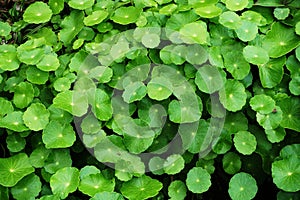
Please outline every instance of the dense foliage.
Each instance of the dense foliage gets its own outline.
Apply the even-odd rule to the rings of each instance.
[[[0,1],[0,140],[0,199],[32,200],[87,199],[95,200],[190,199],[231,199],[235,200],[260,199],[300,199],[300,17],[299,0],[108,0],[70,0],[24,1]]]

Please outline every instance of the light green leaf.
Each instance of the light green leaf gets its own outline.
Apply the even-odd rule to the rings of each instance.
[[[13,103],[14,103],[16,107],[21,109],[27,107],[32,101],[34,97],[34,90],[32,84],[31,84],[27,82],[22,82],[15,87],[15,91],[13,99]]]
[[[224,86],[226,79],[226,73],[221,69],[211,65],[204,65],[199,68],[196,74],[195,82],[198,87],[200,91],[210,94],[211,94],[219,90]]]
[[[95,0],[70,0],[69,2],[68,0],[68,5],[72,8],[80,10],[84,10],[90,8],[94,5]]]
[[[149,162],[149,169],[153,174],[158,175],[162,175],[164,172],[164,164],[165,160],[159,157],[155,156],[151,158]]]
[[[48,81],[49,75],[49,73],[41,70],[33,66],[30,66],[26,71],[26,76],[27,80],[34,84],[44,84]]]
[[[235,112],[242,109],[242,108],[246,103],[246,101],[247,95],[245,91],[245,88],[242,83],[241,83],[236,80],[231,79],[227,79],[226,83],[225,84],[225,88],[219,91],[220,99],[220,101],[225,108],[230,111]]]
[[[0,36],[1,36],[5,37],[9,35],[11,31],[11,26],[6,22],[4,22],[0,21]]]
[[[222,13],[219,17],[219,23],[226,27],[230,29],[237,29],[242,25],[242,21],[239,15],[238,15],[234,12],[230,11],[226,11]]]
[[[157,48],[155,47],[159,46],[160,42],[160,36],[157,34],[150,33],[143,35],[143,36],[141,41],[144,46],[148,48]]]
[[[259,94],[261,95],[256,95],[250,99],[250,105],[253,110],[259,112],[263,114],[267,114],[271,112],[275,107],[275,102],[271,97],[264,94]]]
[[[78,190],[85,194],[90,196],[92,197],[97,193],[103,192],[105,191],[109,192],[113,192],[115,185],[115,180],[113,179],[110,180],[105,178],[101,173],[96,173],[98,174],[91,174],[87,175],[82,178],[78,187]]]
[[[51,176],[50,181],[50,186],[53,193],[54,194],[58,194],[61,199],[65,199],[70,193],[75,192],[79,184],[80,179],[79,178],[79,171],[77,168],[73,167],[65,167],[60,169],[55,173],[55,174]]]
[[[152,99],[160,101],[168,98],[172,93],[172,86],[170,82],[167,78],[163,77],[153,77],[147,85],[147,90],[148,96]]]
[[[41,145],[39,146],[33,150],[29,157],[31,165],[36,168],[40,168],[44,166],[45,165],[45,161],[49,155],[51,151],[51,150],[46,149],[44,146],[45,145]]]
[[[8,148],[10,152],[19,152],[23,149],[24,149],[26,144],[26,140],[22,137],[21,138],[20,134],[11,134],[6,137],[7,148]]]
[[[209,34],[207,30],[207,26],[205,22],[201,21],[196,21],[198,22],[193,22],[185,25],[181,28],[179,32],[183,41],[188,44],[208,44],[209,42]]]
[[[191,45],[187,46],[186,51],[187,51],[185,57],[186,55],[186,60],[193,65],[201,65],[205,63],[207,61],[208,57],[208,53],[205,48],[200,45],[196,44],[195,45]]]
[[[234,11],[238,11],[242,10],[247,7],[248,3],[249,3],[248,0],[226,0],[225,3],[226,7],[230,10]]]
[[[135,82],[126,86],[124,91],[122,95],[123,98],[126,103],[131,103],[135,101],[139,101],[146,96],[147,92],[147,89],[143,82]]]
[[[278,58],[288,53],[297,47],[300,43],[300,36],[296,35],[293,29],[291,29],[285,25],[284,25],[279,22],[277,22],[273,24],[272,23],[271,30],[267,32],[266,37],[263,38],[262,42],[262,46],[268,53],[271,58]]]
[[[101,193],[94,194],[96,195],[89,200],[124,200],[123,196],[121,194],[114,192],[99,192]]]
[[[49,5],[53,13],[54,15],[55,13],[55,15],[60,13],[64,8],[64,2],[59,0],[49,0]]]
[[[268,140],[272,143],[276,143],[280,142],[285,138],[286,132],[284,128],[280,127],[279,127],[275,129],[271,129],[265,130],[266,135]]]
[[[61,77],[56,80],[54,82],[53,86],[55,90],[59,92],[63,92],[69,90],[71,86],[71,82],[70,79],[69,79],[65,77]]]
[[[32,130],[37,131],[41,130],[45,128],[49,122],[49,119],[50,113],[43,104],[39,103],[33,103],[28,107],[24,113],[23,118],[24,124],[29,128]]]
[[[195,9],[194,8],[195,13],[199,15],[200,17],[207,18],[213,18],[218,16],[222,13],[222,9],[213,4],[212,5],[202,6],[204,7],[199,7]]]
[[[300,22],[297,22],[295,26],[295,31],[297,35],[300,35]]]
[[[99,24],[106,19],[107,15],[108,17],[108,12],[103,10],[98,10],[96,11],[95,11],[86,17],[84,19],[84,24],[87,26],[93,26]]]
[[[275,112],[271,112],[267,114],[263,114],[257,113],[256,116],[258,123],[265,129],[273,129],[277,128],[280,124],[283,118],[283,112],[282,112],[280,107],[277,106],[273,109],[277,111]]]
[[[57,70],[60,65],[60,63],[58,59],[57,54],[53,53],[52,54],[48,54],[44,56],[36,66],[38,66],[36,67],[43,71],[53,71]]]
[[[23,15],[24,22],[36,24],[44,23],[50,21],[50,20],[52,16],[52,11],[48,5],[46,3],[42,2],[37,2],[30,4],[25,11]]]
[[[11,187],[16,185],[22,178],[34,172],[34,168],[30,165],[29,159],[25,153],[20,153],[8,158],[0,158],[0,185],[7,187]]]
[[[127,6],[129,7],[121,7],[115,10],[114,15],[110,19],[116,23],[123,25],[126,25],[131,23],[135,23],[140,15],[140,10],[138,8],[131,6]]]
[[[94,94],[93,94],[94,96],[92,98],[92,110],[95,115],[99,120],[104,121],[108,121],[112,116],[113,110],[110,97],[109,96],[104,90],[100,89],[97,88]]]
[[[185,185],[182,181],[178,180],[174,180],[176,181],[172,181],[168,188],[168,194],[171,199],[182,200],[184,200],[186,196],[187,189]]]
[[[4,44],[0,46],[0,70],[8,71],[12,71],[18,69],[20,64],[20,62],[17,57],[17,50],[15,46],[11,45],[8,45]]]
[[[72,146],[76,139],[76,135],[74,131],[72,126],[69,124],[64,124],[64,125],[59,122],[55,120],[53,120],[44,128],[42,136],[43,143],[46,145],[46,148],[64,148]]]
[[[204,169],[200,167],[194,167],[187,173],[186,183],[188,190],[189,190],[194,193],[201,193],[205,192],[210,188],[211,184],[211,177],[209,173]]]
[[[83,142],[86,147],[91,148],[95,147],[100,141],[106,137],[106,133],[102,130],[101,130],[96,133],[92,134],[84,134],[82,140],[83,138]]]
[[[257,143],[256,138],[254,135],[247,131],[238,131],[238,132],[234,134],[234,138],[233,139],[235,148],[236,148],[238,152],[244,155],[249,155],[253,153],[256,149],[256,147]]]
[[[19,182],[13,187],[11,188],[11,192],[14,198],[17,199],[28,200],[35,199],[39,194],[40,193],[42,184],[39,177],[38,176],[34,174],[31,174],[27,176]]]
[[[291,129],[295,131],[300,131],[300,101],[299,99],[295,97],[296,98],[291,98],[285,99],[279,102],[279,105],[282,111],[282,120],[280,123],[280,125],[284,128]]]
[[[134,200],[137,199],[142,200],[150,198],[156,196],[163,186],[158,180],[150,178],[149,176],[144,175],[142,176],[137,178],[133,178],[132,180],[123,183],[121,188],[121,192],[124,196],[130,200]]]
[[[289,83],[289,89],[292,94],[296,96],[300,95],[300,76],[296,76],[294,77],[293,77],[291,81]]]
[[[267,51],[260,47],[249,45],[243,49],[243,53],[244,57],[249,63],[257,65],[261,65],[265,64],[269,61],[269,57]]]
[[[184,167],[185,162],[182,156],[178,154],[172,154],[166,159],[163,165],[164,165],[164,169],[165,173],[170,174],[176,174],[180,172]]]
[[[29,130],[28,127],[26,127],[23,121],[23,113],[20,111],[15,111],[10,113],[9,113],[3,118],[1,119],[0,117],[0,127],[9,129],[17,132],[21,132]]]
[[[55,149],[51,151],[49,155],[45,161],[45,165],[44,166],[45,171],[51,174],[53,174],[60,169],[67,167],[71,167],[72,163],[71,157],[69,149]]]
[[[0,98],[0,108],[1,106],[0,115],[0,119],[5,115],[9,113],[11,113],[15,110],[14,109],[12,102],[5,99],[1,97]]]
[[[232,200],[238,200],[242,199],[246,200],[250,200],[254,198],[258,190],[257,183],[256,185],[256,181],[250,174],[243,172],[239,172],[241,173],[236,174],[230,179],[228,192]]]
[[[276,19],[277,18],[279,20],[283,20],[287,18],[290,13],[290,9],[288,8],[275,8],[273,12],[273,13]]]
[[[257,34],[258,34],[258,28],[256,24],[252,22],[244,20],[242,20],[241,26],[239,26],[236,30],[235,28],[236,35],[237,33],[238,38],[244,42],[246,42],[251,41],[255,39]]]

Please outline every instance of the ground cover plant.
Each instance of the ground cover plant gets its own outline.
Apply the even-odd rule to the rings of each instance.
[[[300,197],[300,12],[298,0],[90,0],[72,0],[24,1],[0,1],[0,192],[0,199],[32,200],[89,199],[93,200],[192,199],[231,199],[235,200],[260,199],[296,200]]]

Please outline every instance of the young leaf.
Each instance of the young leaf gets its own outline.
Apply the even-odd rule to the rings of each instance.
[[[273,13],[276,19],[277,18],[279,20],[283,20],[287,18],[290,13],[290,9],[288,8],[275,8],[273,12]]]
[[[123,196],[121,194],[114,192],[99,192],[101,193],[97,193],[89,200],[124,200]]]
[[[22,178],[34,172],[34,168],[30,165],[29,159],[25,153],[20,153],[8,158],[0,158],[0,185],[7,187],[11,187],[16,185]]]
[[[226,0],[225,3],[226,7],[230,10],[234,11],[238,11],[242,10],[247,7],[248,3],[249,3],[248,0]]]
[[[23,15],[24,22],[36,24],[43,23],[50,21],[50,20],[52,16],[52,11],[48,5],[46,3],[42,2],[37,2],[30,4],[25,11]]]
[[[144,175],[142,176],[137,178],[133,178],[132,180],[123,183],[121,188],[120,190],[123,195],[130,200],[138,199],[142,200],[150,198],[156,196],[163,186],[162,183],[155,179],[150,178],[149,176]]]
[[[0,70],[9,71],[13,71],[18,69],[20,64],[20,62],[17,57],[17,48],[12,45],[5,45],[5,44],[0,46]]]
[[[24,124],[32,130],[37,131],[41,130],[45,128],[49,122],[49,119],[50,113],[43,104],[39,103],[33,103],[25,111],[23,116]]]
[[[237,80],[231,79],[227,79],[226,83],[225,84],[225,88],[219,91],[220,99],[220,101],[226,109],[230,111],[235,112],[242,109],[242,108],[246,103],[246,101],[247,95],[245,91],[245,88],[242,83],[238,82]]]
[[[50,186],[53,193],[54,194],[58,194],[61,199],[65,199],[68,195],[76,190],[79,184],[80,179],[79,178],[79,171],[77,168],[73,167],[65,167],[60,169],[55,173],[55,174],[51,176],[50,181]]]
[[[98,10],[96,11],[95,11],[91,14],[84,18],[84,24],[87,26],[93,26],[99,24],[103,21],[105,20],[108,15],[108,12],[102,10]]]
[[[16,86],[14,95],[13,99],[13,103],[14,103],[16,107],[22,109],[28,106],[32,101],[34,97],[34,92],[33,85],[27,82],[22,82]]]
[[[49,73],[41,70],[33,66],[30,66],[26,71],[26,76],[27,80],[34,84],[44,84],[48,81],[49,75]]]
[[[232,152],[229,152],[225,154],[222,160],[222,163],[224,171],[229,174],[235,174],[240,171],[242,164],[242,162],[240,158],[236,153]]]
[[[226,27],[230,29],[237,29],[242,25],[242,21],[240,17],[234,12],[230,11],[226,11],[222,13],[219,17],[219,23]]]
[[[200,167],[193,167],[188,173],[187,175],[186,182],[187,187],[191,192],[196,193],[201,193],[205,192],[210,188],[211,184],[211,177],[209,173],[204,169]]]
[[[241,199],[250,200],[254,198],[258,190],[257,183],[256,185],[256,181],[250,174],[243,172],[241,172],[236,174],[230,179],[228,192],[230,196],[233,200],[239,200]]]
[[[59,14],[64,8],[64,2],[59,0],[49,0],[49,5],[54,15]]]
[[[168,98],[172,93],[172,86],[170,82],[167,78],[163,77],[155,77],[151,79],[151,80],[147,85],[147,90],[148,96],[152,99],[160,101]]]
[[[272,112],[275,107],[275,102],[271,97],[264,94],[259,94],[261,95],[256,95],[250,99],[250,105],[253,110],[259,112],[263,114],[267,114]]]
[[[184,200],[186,196],[187,189],[185,184],[181,181],[180,180],[176,180],[172,182],[171,183],[168,188],[168,194],[171,199],[182,200]]]
[[[282,141],[283,140],[284,140],[286,133],[285,129],[281,127],[279,127],[275,129],[271,129],[265,130],[266,135],[268,140],[272,143],[277,143]]]
[[[64,148],[72,146],[76,139],[76,135],[74,131],[72,126],[69,124],[62,125],[61,123],[55,120],[53,120],[44,128],[42,138],[43,142],[48,149],[51,148]]]
[[[9,35],[11,31],[11,27],[8,23],[0,21],[0,36],[1,36],[5,37]]]
[[[41,183],[40,179],[37,175],[33,174],[30,174],[24,178],[13,187],[11,188],[11,192],[14,198],[17,199],[33,199],[38,196],[41,190],[42,183]]]
[[[129,7],[121,7],[115,10],[114,14],[111,18],[111,20],[118,24],[125,25],[136,22],[140,14],[140,10],[138,8],[131,6],[127,6]]]
[[[43,57],[36,66],[38,66],[36,67],[43,71],[53,71],[57,70],[60,65],[57,55],[58,54],[52,53],[50,54],[48,54]]]
[[[249,63],[257,65],[261,65],[265,64],[269,61],[269,57],[267,51],[260,47],[249,45],[243,49],[243,53],[244,57]]]
[[[69,1],[68,2],[69,6],[72,8],[80,10],[84,10],[90,8],[94,5],[95,0],[71,0]]]
[[[122,95],[123,98],[126,103],[131,103],[135,101],[138,101],[145,97],[147,93],[147,89],[143,82],[135,82],[131,84],[130,84],[125,87],[125,90]]]
[[[209,35],[207,31],[207,27],[206,23],[202,21],[197,21],[199,22],[193,22],[185,25],[181,28],[179,32],[183,41],[188,44],[208,44],[209,42]]]
[[[255,39],[257,34],[258,34],[258,28],[256,24],[252,22],[244,20],[242,20],[242,22],[240,26],[236,29],[235,30],[236,33],[238,37],[241,41],[246,42],[251,41]]]
[[[247,131],[237,131],[239,132],[235,133],[233,140],[234,141],[234,145],[238,152],[239,152],[244,155],[248,155],[252,154],[255,150],[257,145],[257,143],[256,139],[254,135]]]
[[[165,173],[170,174],[176,174],[180,172],[184,167],[185,162],[182,156],[178,154],[173,154],[166,159],[164,163],[164,169]]]
[[[156,175],[162,175],[164,172],[164,164],[165,160],[159,157],[154,156],[154,157],[151,158],[149,162],[149,168],[152,173]]]
[[[195,10],[194,8],[196,15],[197,13],[200,17],[207,18],[213,18],[218,16],[222,13],[222,9],[213,4],[211,5],[205,6],[196,8]]]
[[[283,113],[280,107],[277,106],[273,109],[277,111],[275,112],[271,112],[267,114],[263,114],[257,113],[256,116],[258,123],[265,129],[273,129],[277,128],[280,124],[283,118]]]

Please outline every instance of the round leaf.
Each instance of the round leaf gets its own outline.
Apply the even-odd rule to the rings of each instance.
[[[200,17],[207,18],[213,18],[218,16],[222,13],[222,9],[218,7],[215,5],[210,5],[201,7],[195,9],[195,13],[199,15]]]
[[[43,71],[53,71],[57,70],[60,65],[59,61],[56,54],[48,54],[50,55],[45,55],[42,59],[37,65],[37,69],[38,68]]]
[[[228,79],[225,84],[225,88],[219,91],[220,99],[220,101],[227,110],[232,111],[234,112],[242,109],[242,108],[246,103],[247,93],[246,95],[245,88],[242,83],[232,79]]]
[[[131,23],[135,23],[137,20],[140,14],[140,10],[135,7],[131,6],[127,6],[129,7],[121,7],[115,10],[114,14],[111,18],[114,22],[122,25],[126,25]]]
[[[22,82],[16,86],[14,95],[13,100],[14,103],[17,108],[21,108],[21,109],[26,107],[30,104],[34,97],[34,90],[32,84],[31,84],[27,82]]]
[[[150,48],[154,48],[158,46],[159,46],[160,42],[160,36],[156,34],[150,33],[143,35],[142,39],[142,43],[145,47]]]
[[[108,16],[108,12],[102,10],[99,10],[95,11],[91,14],[84,18],[84,24],[87,26],[92,26],[98,24],[99,24]]]
[[[80,179],[79,178],[79,171],[77,168],[73,167],[66,167],[58,170],[55,174],[51,176],[50,181],[50,186],[53,193],[54,194],[58,194],[61,199],[65,199],[68,195],[76,190],[79,184]]]
[[[170,82],[167,78],[163,77],[156,77],[152,79],[151,80],[147,85],[147,90],[148,96],[152,99],[160,101],[168,98],[172,93],[172,86]]]
[[[84,10],[90,8],[94,5],[95,0],[71,0],[69,1],[68,2],[69,6],[72,8],[80,10]]]
[[[6,45],[4,44],[0,46],[0,69],[6,71],[11,71],[15,70],[19,68],[20,62],[17,57],[17,48],[12,45]]]
[[[260,47],[248,45],[243,50],[243,54],[246,60],[250,63],[257,65],[261,65],[265,64],[269,61],[269,57],[267,51]]]
[[[41,190],[42,183],[41,183],[40,179],[37,175],[33,174],[31,174],[27,176],[19,182],[15,186],[11,188],[11,192],[14,198],[17,199],[21,199],[28,200],[33,199],[38,196]]]
[[[225,3],[226,7],[230,10],[234,11],[238,11],[242,10],[247,7],[248,3],[248,0],[226,0]]]
[[[281,127],[279,127],[275,129],[271,129],[265,130],[266,135],[268,140],[272,143],[274,143],[281,142],[284,138],[286,134],[285,129]]]
[[[122,96],[125,102],[130,103],[141,100],[142,98],[146,96],[147,92],[147,89],[145,85],[141,82],[135,82],[131,84],[130,84],[125,87],[125,91],[123,92]]]
[[[178,180],[172,182],[171,183],[168,188],[168,194],[171,198],[172,199],[180,200],[184,200],[186,196],[187,189],[185,185],[182,181]]]
[[[229,11],[225,11],[227,12],[223,12],[219,17],[219,23],[226,27],[230,29],[235,29],[239,28],[242,24],[242,21],[240,17],[235,12]]]
[[[263,114],[257,113],[256,116],[258,123],[265,129],[273,129],[277,128],[280,124],[283,118],[283,113],[280,107],[276,106],[273,111],[267,114]]]
[[[300,130],[300,100],[297,98],[289,98],[279,102],[279,105],[282,111],[282,120],[280,123],[280,125],[284,128],[292,129],[293,130],[299,132]]]
[[[164,163],[164,169],[165,173],[170,174],[176,174],[180,172],[184,167],[184,160],[182,156],[177,154],[172,154],[174,155],[169,156]]]
[[[199,22],[195,22],[184,25],[179,31],[182,38],[185,43],[190,44],[208,44],[209,42],[209,35],[207,31],[207,24],[202,21],[197,21]]]
[[[256,182],[256,181],[251,175],[244,172],[243,172],[236,174],[230,179],[228,192],[232,200],[238,200],[242,199],[246,200],[250,200],[254,198],[258,190],[258,188]]]
[[[25,153],[20,153],[18,154],[8,158],[0,158],[0,185],[1,185],[5,187],[10,187],[14,186],[24,177],[34,172],[34,168],[30,165],[29,159]]]
[[[25,126],[23,120],[23,113],[20,111],[15,111],[10,113],[9,113],[3,118],[1,119],[0,117],[0,127],[9,129],[17,132],[21,132],[29,130],[28,127]]]
[[[242,20],[242,24],[236,30],[235,28],[236,35],[237,33],[238,38],[244,42],[250,41],[254,40],[256,36],[258,33],[258,28],[256,24],[252,22],[244,20]]]
[[[33,103],[28,107],[24,113],[23,118],[25,125],[31,129],[32,130],[36,131],[41,130],[45,128],[49,122],[49,119],[50,113],[43,104],[39,103]]]
[[[49,6],[45,3],[41,2],[37,2],[30,4],[23,14],[23,18],[25,22],[30,23],[36,24],[48,22],[51,19],[52,15],[52,11]]]
[[[275,107],[275,102],[271,97],[264,94],[259,94],[261,95],[256,95],[250,99],[250,105],[253,110],[259,112],[263,114],[267,114],[271,112],[272,112]]]
[[[11,27],[8,23],[0,21],[0,36],[1,36],[5,37],[9,35],[11,31]]]
[[[62,124],[55,120],[53,120],[44,128],[42,138],[43,142],[46,146],[46,148],[64,148],[72,146],[76,139],[76,135],[74,131],[72,126],[69,124],[62,125]]]
[[[26,71],[26,76],[27,80],[34,84],[44,84],[48,81],[49,75],[49,73],[41,70],[33,66],[29,67]]]
[[[222,160],[222,163],[224,171],[229,174],[236,174],[241,168],[242,163],[240,158],[236,153],[232,152],[229,152],[225,154]]]
[[[89,200],[124,200],[123,196],[121,194],[114,192],[99,192],[101,193],[94,194],[96,195]]]
[[[283,20],[287,18],[290,12],[289,8],[275,8],[273,12],[273,13],[276,19],[277,18],[279,20]]]
[[[18,152],[25,148],[26,142],[27,141],[18,134],[10,134],[12,135],[8,135],[6,139],[7,147],[10,151],[11,152]]]
[[[124,196],[130,200],[140,199],[141,200],[147,199],[156,196],[163,186],[158,180],[150,178],[149,176],[144,175],[142,176],[137,178],[133,178],[132,180],[123,183],[121,188],[121,192]]]
[[[283,67],[285,63],[286,60],[284,56],[283,57],[275,59],[271,59],[269,62],[264,65],[258,67],[259,71],[260,80],[263,87],[268,88],[272,88],[281,82],[284,72]]]
[[[233,141],[234,141],[234,145],[238,152],[239,152],[244,155],[249,155],[253,153],[255,151],[257,143],[256,138],[254,135],[247,131],[240,131],[236,133],[235,133]]]
[[[193,167],[188,173],[187,175],[186,182],[187,187],[191,192],[196,193],[202,193],[207,191],[211,185],[211,177],[209,173],[204,169],[200,167]]]

